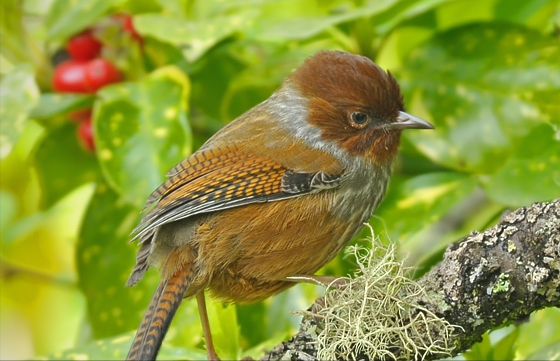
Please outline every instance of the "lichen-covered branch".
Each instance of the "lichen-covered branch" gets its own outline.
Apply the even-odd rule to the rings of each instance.
[[[507,214],[499,224],[481,233],[475,232],[450,246],[445,253],[443,261],[417,281],[424,292],[409,287],[404,289],[414,289],[414,295],[400,295],[406,297],[408,305],[417,305],[394,317],[406,317],[400,324],[405,324],[418,316],[435,315],[453,327],[451,333],[445,328],[447,339],[432,341],[453,345],[450,354],[454,355],[471,347],[488,330],[525,319],[533,312],[546,307],[560,307],[560,199],[550,202],[536,203]],[[292,339],[281,344],[261,358],[267,360],[315,360],[318,354],[318,334],[325,328],[320,317],[306,316],[302,322],[300,330]],[[385,352],[376,352],[373,358],[386,359],[410,358],[410,353],[404,352],[402,344],[396,343]],[[414,355],[416,359],[437,359],[445,356],[437,346],[432,354],[428,346],[427,351]],[[441,327],[427,334],[427,338],[440,337]],[[355,355],[343,358],[372,358],[358,350]]]
[[[474,232],[464,239],[448,248],[441,263],[422,278],[422,283],[427,291],[438,295],[445,303],[446,308],[438,307],[437,312],[445,317],[450,323],[462,326],[464,331],[456,337],[457,351],[466,350],[474,343],[480,340],[482,334],[487,330],[513,322],[523,320],[533,312],[546,307],[560,307],[560,199],[549,203],[537,203],[529,207],[519,209],[506,215],[500,223],[482,233]]]

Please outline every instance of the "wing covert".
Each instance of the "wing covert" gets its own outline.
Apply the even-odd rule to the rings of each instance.
[[[168,179],[149,196],[145,209],[149,209],[142,219],[138,227],[133,231],[135,239],[139,238],[141,243],[152,237],[156,228],[164,224],[200,214],[218,211],[253,203],[274,201],[294,197],[311,192],[337,187],[343,174],[330,175],[321,172],[309,173],[296,172],[269,158],[241,152],[234,146],[220,148],[200,151],[187,158],[168,172]]]

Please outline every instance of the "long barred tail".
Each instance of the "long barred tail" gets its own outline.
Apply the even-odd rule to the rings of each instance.
[[[153,297],[140,325],[127,356],[127,360],[155,360],[159,349],[171,322],[191,282],[193,273],[191,267],[186,265],[166,281],[162,281],[159,285]]]

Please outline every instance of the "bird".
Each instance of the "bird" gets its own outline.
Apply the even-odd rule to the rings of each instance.
[[[396,79],[367,57],[336,50],[323,50],[309,57],[286,77],[280,86],[270,97],[227,124],[210,138],[195,152],[180,162],[167,173],[167,179],[148,197],[143,215],[132,236],[139,244],[135,265],[127,282],[128,287],[136,284],[150,267],[160,268],[161,280],[142,320],[127,356],[128,360],[154,360],[175,313],[183,298],[196,296],[208,359],[219,359],[214,346],[206,312],[205,291],[220,300],[239,303],[250,303],[265,299],[294,285],[294,279],[312,279],[320,268],[335,257],[370,218],[386,192],[403,129],[433,129],[433,124],[405,112],[403,96]]]

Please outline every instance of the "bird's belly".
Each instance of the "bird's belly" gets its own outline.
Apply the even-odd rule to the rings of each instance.
[[[345,204],[349,199],[342,199],[326,192],[318,194],[275,202],[250,205],[222,212],[211,216],[197,229],[199,282],[209,287],[213,294],[225,300],[237,302],[252,302],[266,298],[293,285],[293,283],[285,281],[286,277],[298,275],[311,275],[333,258],[361,228],[364,221],[371,215],[374,205],[364,204],[353,209]],[[339,211],[343,205],[350,211],[344,214]]]

